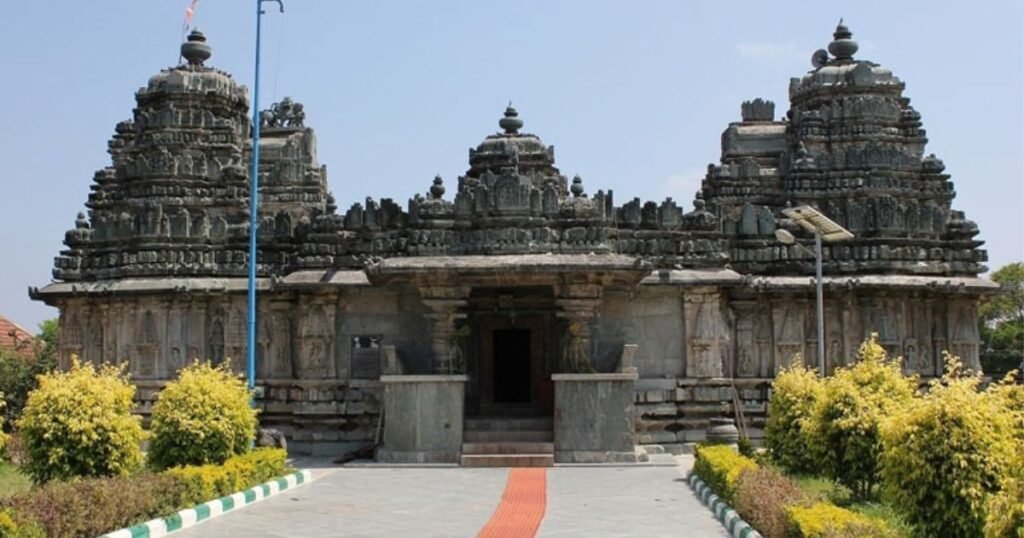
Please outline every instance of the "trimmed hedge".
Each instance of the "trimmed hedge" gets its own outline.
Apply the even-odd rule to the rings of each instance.
[[[756,529],[766,538],[787,538],[788,520],[786,510],[788,506],[806,502],[808,496],[795,481],[768,467],[744,470],[739,476],[734,495],[735,501],[733,507],[747,523]]]
[[[257,427],[257,411],[251,405],[252,395],[243,379],[229,370],[227,364],[215,367],[208,363],[196,362],[180,370],[178,379],[169,383],[160,393],[151,411],[153,436],[148,455],[149,465],[158,470],[184,465],[199,465],[224,462],[230,457],[245,453],[255,438]]]
[[[286,462],[286,453],[284,449],[267,448],[255,450],[247,454],[231,458],[219,465],[211,464],[199,466],[186,466],[173,468],[163,473],[175,479],[183,500],[183,506],[190,506],[233,493],[270,480],[285,474],[288,469]]]
[[[159,517],[255,486],[285,474],[288,470],[285,451],[281,449],[257,449],[247,454],[235,457],[218,466],[182,467],[158,474],[144,473],[122,477],[91,478],[68,482],[52,482],[0,502],[0,538],[5,538],[2,514],[6,513],[21,528],[30,530],[36,524],[51,538],[95,536]],[[31,534],[10,534],[22,538],[36,538]]]
[[[867,538],[883,538],[896,537],[895,533],[887,528],[883,522],[822,501],[807,505],[792,505],[786,511],[789,524],[789,536],[793,538],[844,538],[848,537]]]
[[[17,426],[28,460],[24,467],[25,472],[37,483],[74,478],[125,475],[139,468],[142,461],[140,443],[144,436],[140,417],[133,414],[135,388],[122,367],[105,365],[97,369],[90,363],[81,363],[73,356],[70,370],[39,375],[37,388],[30,393]]]
[[[736,485],[741,473],[746,470],[752,470],[758,468],[757,463],[751,459],[737,453],[735,449],[726,445],[706,445],[697,447],[694,472],[704,480],[724,502],[731,505],[733,503]]]
[[[764,431],[765,437],[764,441],[773,461],[790,472],[798,473],[815,471],[821,461],[812,454],[808,431],[808,421],[812,414],[816,403],[821,397],[823,390],[823,382],[818,376],[816,371],[798,363],[792,367],[783,369],[776,377],[772,385],[772,393],[768,408],[769,412]]]

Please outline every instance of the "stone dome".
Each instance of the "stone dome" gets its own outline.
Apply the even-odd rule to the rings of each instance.
[[[804,95],[816,93],[820,90],[832,91],[845,88],[860,92],[866,87],[897,92],[902,90],[904,86],[901,80],[894,76],[890,69],[866,60],[856,60],[853,56],[859,48],[857,43],[852,38],[852,33],[841,21],[833,35],[834,39],[828,46],[828,51],[832,53],[827,62],[809,72],[801,78],[792,78],[790,86],[790,99],[796,99]]]
[[[138,91],[140,97],[152,94],[196,93],[218,95],[233,101],[245,101],[247,106],[247,91],[245,87],[238,84],[228,73],[205,65],[205,61],[212,55],[212,50],[206,42],[206,37],[198,30],[193,30],[181,47],[181,55],[185,63],[169,69],[165,69],[150,78],[146,87]]]
[[[555,168],[554,147],[545,145],[537,135],[519,132],[524,124],[517,111],[510,103],[499,122],[500,132],[490,135],[474,149],[469,149],[469,160],[470,168],[466,173],[467,177],[479,178],[486,171],[496,174],[507,168],[515,168],[522,175],[559,176],[559,170]]]

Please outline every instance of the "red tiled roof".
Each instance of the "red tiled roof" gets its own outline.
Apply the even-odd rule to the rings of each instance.
[[[32,356],[33,352],[31,342],[34,338],[33,334],[0,314],[0,349],[15,351],[24,356]]]

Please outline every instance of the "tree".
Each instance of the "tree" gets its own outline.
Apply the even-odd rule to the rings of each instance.
[[[37,376],[51,371],[56,366],[57,350],[59,339],[59,324],[56,318],[40,323],[39,333],[34,339],[25,341],[24,346],[31,346],[32,354],[28,357],[14,351],[0,349],[0,393],[4,393],[7,405],[3,412],[6,422],[4,427],[11,428],[24,407],[28,394],[37,387]]]
[[[1024,262],[1015,262],[1002,267],[992,274],[991,279],[1001,286],[1003,292],[991,298],[979,307],[979,328],[981,343],[981,357],[983,368],[986,373],[998,376],[1018,367],[1024,359]]]

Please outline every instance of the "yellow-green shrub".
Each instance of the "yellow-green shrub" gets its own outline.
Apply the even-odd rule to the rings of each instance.
[[[933,381],[925,395],[885,422],[882,428],[881,474],[885,488],[894,505],[923,536],[975,537],[981,535],[985,518],[985,503],[989,494],[998,490],[1000,477],[1006,470],[1015,449],[1012,418],[1001,397],[979,391],[981,376],[964,374],[958,358],[947,355],[947,372],[940,381]]]
[[[44,530],[40,527],[30,522],[18,521],[12,510],[5,508],[0,508],[0,538],[46,538]]]
[[[839,368],[833,376],[825,380],[823,392],[815,405],[808,427],[811,450],[820,457],[821,467],[827,475],[850,489],[857,498],[868,498],[878,480],[878,453],[881,449],[879,426],[884,419],[897,413],[914,398],[917,384],[916,378],[903,376],[899,362],[887,359],[883,348],[877,343],[877,335],[873,335],[860,346],[857,363],[847,368]]]
[[[1024,444],[1018,446],[1016,453],[1001,481],[1001,491],[989,498],[988,507],[984,531],[986,538],[1024,538]]]
[[[817,469],[817,460],[811,452],[805,424],[823,390],[823,383],[814,370],[797,363],[791,368],[783,369],[772,384],[772,394],[768,409],[769,414],[765,427],[765,445],[769,452],[773,461],[791,472],[809,472]]]
[[[709,445],[697,447],[696,460],[694,467],[694,472],[707,483],[724,502],[731,504],[734,498],[735,488],[740,475],[744,471],[758,468],[757,464],[751,459],[737,453],[736,450],[726,445]]]
[[[183,506],[194,505],[249,488],[285,474],[289,470],[286,461],[287,455],[285,449],[267,448],[260,448],[246,454],[229,458],[222,464],[176,467],[163,472],[177,480],[181,491]]]
[[[251,407],[251,394],[243,380],[231,372],[226,365],[214,367],[207,363],[195,363],[180,370],[180,377],[164,388],[153,407],[151,424],[153,438],[148,456],[150,464],[158,470],[183,465],[197,465],[222,462],[232,456],[246,452],[255,438],[257,426],[256,410]]]
[[[827,502],[818,502],[808,505],[791,505],[786,511],[789,524],[789,535],[793,538],[836,538],[840,537],[873,538],[879,538],[896,536],[894,532],[887,528],[884,522],[841,508]]]
[[[88,363],[82,365],[75,356],[69,371],[39,375],[39,386],[29,394],[23,413],[17,424],[28,460],[23,468],[37,483],[83,476],[105,476],[126,474],[139,467],[142,457],[139,445],[144,436],[139,417],[132,415],[134,388],[121,368],[105,365],[98,370]]]

